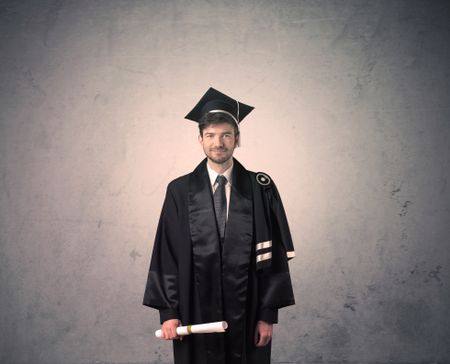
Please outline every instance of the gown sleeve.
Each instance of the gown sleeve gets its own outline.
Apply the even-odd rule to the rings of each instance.
[[[169,319],[179,319],[178,276],[176,249],[175,245],[176,241],[172,235],[177,218],[177,210],[175,200],[170,190],[170,185],[167,191],[156,233],[151,261],[144,295],[143,304],[159,310],[161,323]]]
[[[269,255],[268,264],[258,271],[259,312],[257,318],[272,323],[278,322],[278,309],[287,306],[295,304],[295,302],[289,270],[288,260],[295,256],[294,249],[286,215],[281,199],[275,184],[271,181],[269,185],[263,186],[263,197],[271,238],[271,247],[261,251],[267,251]]]

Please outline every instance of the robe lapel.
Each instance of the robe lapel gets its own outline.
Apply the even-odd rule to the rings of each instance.
[[[246,303],[248,295],[248,285],[249,269],[251,265],[251,258],[253,235],[253,211],[252,188],[250,177],[247,171],[238,161],[234,160],[232,183],[228,218],[222,254],[222,263],[224,308],[225,318],[229,325],[226,337],[227,341],[228,359],[229,363],[240,363],[245,335],[246,319]]]
[[[205,158],[189,176],[188,208],[189,212],[189,221],[192,245],[195,286],[194,294],[198,294],[199,308],[202,321],[194,323],[204,323],[224,320],[222,292],[222,277],[220,243],[213,205],[212,193]],[[203,338],[206,349],[205,358],[206,364],[226,364],[224,335],[216,334],[214,335],[205,335]]]
[[[225,336],[227,343],[226,363],[240,363],[244,344],[246,319],[246,304],[248,293],[248,278],[251,265],[251,259],[253,235],[253,206],[251,181],[248,173],[238,161],[234,160],[232,183],[228,217],[223,248],[220,244],[213,204],[212,192],[205,159],[198,166],[189,176],[189,190],[188,199],[189,221],[193,253],[194,273],[196,290],[199,296],[201,318],[203,322],[209,322],[226,320],[229,326]],[[204,335],[205,343],[208,348],[207,357],[207,363],[221,363],[225,361],[223,335]]]
[[[222,302],[221,263],[220,244],[214,212],[211,187],[206,167],[206,158],[198,166],[190,175],[189,184],[189,221],[192,244],[195,275],[195,281],[199,296],[201,307],[202,320],[206,322],[219,321],[223,320]]]

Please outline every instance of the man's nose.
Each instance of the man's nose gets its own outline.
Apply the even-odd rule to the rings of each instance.
[[[214,144],[217,146],[223,146],[223,138],[219,137],[216,137],[214,140]]]

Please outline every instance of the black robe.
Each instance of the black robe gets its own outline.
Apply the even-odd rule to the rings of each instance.
[[[234,160],[228,217],[224,242],[220,243],[214,211],[211,186],[205,158],[192,173],[173,180],[168,187],[155,239],[143,304],[159,310],[161,323],[168,319],[179,318],[184,325],[221,321],[228,321],[227,333],[189,335],[173,342],[175,364],[261,364],[270,363],[271,344],[259,349],[254,344],[254,335],[257,319],[276,324],[278,308],[294,304],[294,299],[287,260],[295,255],[285,213],[276,187],[267,174],[247,171],[238,161]]]

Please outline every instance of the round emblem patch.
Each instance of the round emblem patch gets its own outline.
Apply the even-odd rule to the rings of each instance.
[[[264,173],[260,172],[256,174],[256,179],[259,184],[265,186],[269,185],[271,182],[271,181],[268,175],[267,175]]]

